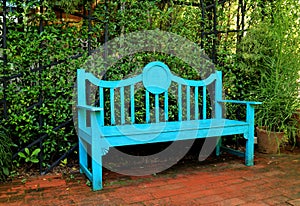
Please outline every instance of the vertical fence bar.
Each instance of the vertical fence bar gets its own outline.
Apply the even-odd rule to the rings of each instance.
[[[92,32],[91,25],[91,4],[89,4],[88,11],[88,54],[90,57],[91,53],[91,30]]]
[[[41,59],[42,55],[42,53],[39,53],[38,62],[39,62],[38,77],[39,91],[39,95],[38,106],[39,110],[41,109],[43,101],[43,94],[42,85],[43,87],[42,75],[43,63]],[[43,140],[41,140],[40,143],[39,148],[40,146],[39,161],[39,165],[40,173],[42,173],[43,167]],[[41,35],[43,31],[43,15],[40,15],[39,24],[39,34]],[[38,117],[39,115],[39,127],[41,131],[43,124],[43,118],[39,111]],[[40,3],[40,13],[43,14],[44,7],[43,6],[43,0],[41,0]],[[39,45],[40,51],[42,51],[43,46],[41,42]]]
[[[195,89],[195,98],[194,96],[195,100],[194,98],[195,104],[195,120],[198,120],[199,118],[199,112],[198,97],[199,99],[198,90],[198,86],[196,86]]]
[[[202,100],[203,104],[203,119],[206,119],[207,117],[206,110],[207,112],[207,106],[206,99],[207,99],[206,95],[206,91],[207,89],[205,84],[203,87],[203,102]]]
[[[168,92],[167,90],[164,94],[164,111],[165,121],[168,121]]]
[[[124,106],[125,108],[124,103],[124,87],[121,87],[120,89],[120,93],[121,107],[121,124],[125,124],[125,113]]]
[[[200,0],[201,8],[201,29],[202,27],[201,36],[201,48],[204,48],[203,39],[204,39],[205,29],[205,25],[204,21],[205,17],[205,10],[204,1],[202,0]]]
[[[108,41],[108,27],[109,15],[105,15],[105,19],[104,34],[104,54],[103,52],[104,65],[105,69],[108,67],[107,62],[108,51],[106,42]],[[107,0],[104,1],[105,9],[104,7],[105,11],[105,14],[107,14],[108,8]],[[106,79],[106,74],[105,74],[103,79]]]
[[[241,40],[241,34],[239,34],[239,32],[241,28],[241,22],[240,13],[242,13],[243,7],[243,3],[242,1],[244,0],[238,0],[238,6],[237,10],[238,8],[237,16],[236,27],[238,28],[236,28],[238,32],[237,35],[236,43],[238,44]]]
[[[180,84],[178,84],[178,121],[182,121],[182,85]]]
[[[239,31],[240,29],[240,16],[239,15],[241,3],[240,4],[241,0],[238,0],[237,15],[236,26],[236,30]],[[237,35],[238,37],[238,34]]]
[[[246,5],[246,1],[244,1],[242,0],[242,7],[241,14],[242,12],[242,17],[241,22],[242,20],[241,24],[242,22],[242,32],[241,36],[245,35],[244,34],[245,24],[245,17]]]
[[[104,38],[105,44],[107,42],[109,37],[107,36],[109,35],[108,30],[109,16],[108,15],[104,15],[106,16],[105,19],[106,17],[105,26]],[[107,0],[104,1],[105,7],[105,11],[107,14],[108,10],[108,7]]]
[[[2,34],[2,39],[3,57],[3,63],[4,69],[7,65],[7,57],[6,53],[7,43],[7,28],[6,23],[7,25],[6,18],[6,11],[7,9],[6,4],[6,0],[3,0],[3,17]],[[3,84],[3,96],[4,100],[3,104],[4,114],[4,118],[7,119],[7,98],[6,94],[7,84],[6,75],[4,75]],[[4,74],[6,74],[6,69],[5,69],[4,70]]]
[[[134,85],[131,85],[130,88],[130,96],[131,106],[130,104],[131,110],[131,122],[132,124],[135,123],[135,102],[134,97],[135,99],[134,94]]]
[[[146,92],[146,98],[145,102],[146,106],[146,123],[149,123],[150,121],[150,104],[149,93],[146,89],[145,94]]]
[[[186,101],[187,107],[186,105],[187,113],[187,120],[190,120],[190,86],[186,86]]]
[[[114,105],[115,107],[114,102],[115,102],[114,99],[114,89],[112,88],[110,88],[110,101],[111,117],[111,125],[115,125],[115,109]]]
[[[43,95],[42,86],[42,82],[41,77],[42,77],[41,73],[43,68],[43,64],[41,60],[41,58],[42,54],[40,52],[39,57],[39,67],[38,71],[39,73],[38,77],[39,89],[40,90],[39,95],[39,103],[38,105],[40,109],[42,105],[42,93]],[[42,15],[40,15],[39,24],[39,33],[40,35],[43,31],[43,22]],[[43,121],[42,116],[43,115],[39,114],[39,126],[42,127]],[[43,12],[43,0],[39,2],[41,3],[40,9],[40,13],[42,14]],[[42,47],[43,47],[42,43],[39,44],[40,51],[42,51]]]
[[[217,28],[217,11],[216,13],[217,0],[214,0],[213,9],[213,30],[214,36],[212,48],[212,59],[213,63],[217,64],[217,55],[216,51],[217,37],[218,33]]]
[[[155,94],[155,118],[157,124],[159,121],[159,95],[157,94]]]

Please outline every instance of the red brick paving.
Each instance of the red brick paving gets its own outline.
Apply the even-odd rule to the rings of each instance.
[[[56,174],[29,178],[23,184],[21,179],[16,179],[10,183],[0,185],[0,205],[111,205],[214,205],[221,206],[234,205],[249,206],[253,205],[257,206],[262,205],[293,205],[300,206],[300,153],[293,154],[272,155],[256,154],[256,159],[255,166],[251,167],[247,167],[242,164],[242,159],[236,158],[229,160],[212,162],[203,162],[196,164],[187,164],[175,166],[169,170],[155,176],[139,177],[128,177],[114,174],[110,172],[105,172],[104,182],[105,184],[103,191],[92,192],[89,186],[86,185],[86,177],[78,173],[67,176]]]

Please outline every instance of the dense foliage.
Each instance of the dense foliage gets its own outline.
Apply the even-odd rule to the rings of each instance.
[[[8,13],[7,26],[7,65],[0,63],[0,78],[6,77],[7,88],[0,88],[0,99],[4,99],[5,93],[7,102],[7,118],[0,121],[10,132],[13,143],[17,145],[13,150],[25,148],[15,159],[15,164],[20,165],[26,162],[32,164],[37,162],[37,155],[43,155],[43,167],[47,167],[58,157],[69,150],[77,141],[73,124],[57,129],[59,125],[72,119],[72,93],[77,69],[87,60],[89,52],[103,44],[107,40],[135,31],[159,29],[177,34],[203,47],[205,51],[217,64],[217,69],[224,71],[224,88],[228,99],[250,99],[256,96],[256,90],[254,86],[258,79],[255,68],[248,71],[248,63],[246,59],[240,57],[249,53],[238,46],[244,33],[234,31],[238,29],[245,29],[253,27],[267,14],[258,9],[262,6],[257,0],[251,1],[245,11],[247,22],[240,17],[241,5],[236,1],[232,0],[216,6],[218,16],[214,16],[213,7],[210,7],[205,11],[198,7],[183,1],[175,1],[183,4],[176,4],[172,1],[141,1],[131,0],[99,2],[93,5],[91,13],[96,19],[91,20],[89,25],[88,19],[75,16],[75,13],[87,14],[92,1],[42,1],[36,0],[25,3],[17,3],[21,1],[9,1],[18,8]],[[169,65],[172,71],[185,78],[194,79],[200,79],[193,70],[178,58],[166,54],[145,52],[127,56],[122,59],[112,68],[107,72],[106,79],[120,79],[153,60],[162,60]],[[244,115],[240,107],[228,107],[229,113],[233,118],[243,118]],[[27,148],[29,144],[45,134],[41,147],[37,144]],[[205,6],[209,6],[213,2],[207,1]],[[109,33],[104,33],[106,27]],[[3,117],[3,107],[0,111]],[[265,9],[272,8],[266,5]],[[42,2],[43,7],[39,7]],[[37,148],[42,148],[41,152]]]
[[[11,168],[12,170],[12,163],[11,165],[12,159],[12,153],[11,149],[14,145],[9,135],[9,131],[0,125],[0,166],[0,182],[6,179],[6,178],[10,173]]]
[[[293,129],[292,116],[299,107],[299,80],[300,62],[299,58],[300,52],[300,38],[299,11],[300,3],[295,1],[285,1],[281,0],[266,5],[265,14],[263,21],[260,19],[256,19],[256,26],[250,29],[240,45],[241,49],[239,65],[244,77],[251,83],[249,89],[252,98],[264,103],[258,108],[256,118],[258,125],[263,126],[267,126],[269,130],[276,131],[285,131]]]

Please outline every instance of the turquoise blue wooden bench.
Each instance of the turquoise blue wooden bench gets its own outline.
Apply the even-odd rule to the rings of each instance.
[[[92,74],[87,72],[83,69],[77,70],[78,111],[79,164],[81,172],[85,173],[92,183],[93,190],[98,190],[102,189],[102,156],[106,154],[110,147],[144,144],[201,138],[217,137],[216,154],[219,155],[222,149],[245,158],[245,164],[249,166],[253,165],[254,157],[254,105],[261,103],[259,102],[239,101],[222,99],[222,74],[220,70],[213,73],[206,79],[197,81],[184,79],[174,75],[170,71],[167,65],[161,62],[150,62],[143,70],[142,74],[124,80],[116,81],[106,81],[98,79]],[[240,121],[227,119],[223,118],[222,103],[242,104],[246,105],[246,121]],[[135,84],[142,82],[145,89],[144,93],[145,109],[145,123],[139,124],[136,123]],[[245,153],[226,148],[221,146],[221,136],[231,135],[242,134],[246,140],[246,149]],[[168,100],[170,93],[170,86],[172,82],[176,85],[178,117],[176,121],[169,121]],[[99,106],[95,107],[87,104],[87,92],[86,81],[88,81],[99,89]],[[213,118],[207,118],[207,87],[213,83],[215,90],[213,96],[214,101],[213,105],[214,109],[214,114]],[[104,118],[106,112],[104,108],[104,92],[109,92],[110,100],[110,123],[106,124]],[[127,111],[124,91],[129,88],[130,102],[129,112]],[[115,100],[120,101],[120,116],[116,115]],[[150,99],[150,95],[154,96],[154,106],[151,108]],[[89,148],[91,159],[91,165],[87,165],[89,164],[87,148]],[[202,96],[202,106],[199,110],[199,100]],[[129,113],[129,118],[126,117],[126,112]],[[162,106],[163,113],[159,112]],[[152,138],[154,133],[156,138]],[[119,92],[115,92],[118,88]]]

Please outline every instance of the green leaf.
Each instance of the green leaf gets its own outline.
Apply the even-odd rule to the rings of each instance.
[[[30,160],[32,161],[30,162],[34,163],[38,163],[40,161],[36,158]]]
[[[30,155],[30,152],[28,148],[25,148],[25,151],[27,155]]]
[[[8,176],[9,174],[9,169],[6,167],[1,168],[3,169],[3,173]]]
[[[26,158],[25,154],[21,152],[18,153],[19,157]]]
[[[31,157],[37,156],[41,150],[39,149],[41,148],[38,148],[36,149],[32,152]]]

